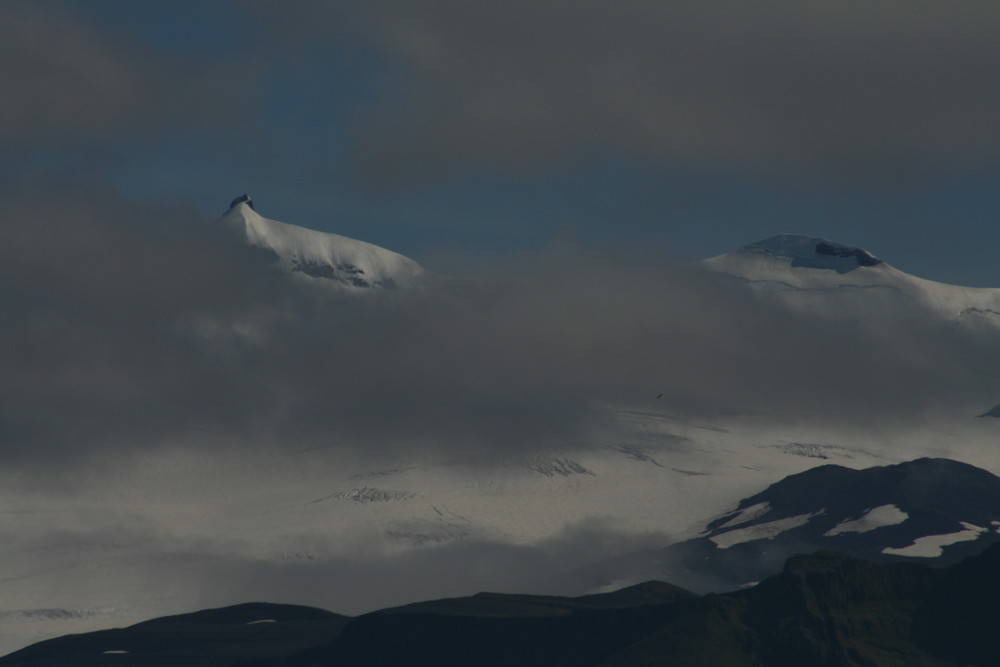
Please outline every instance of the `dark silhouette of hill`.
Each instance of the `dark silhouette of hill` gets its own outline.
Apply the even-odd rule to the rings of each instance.
[[[1000,646],[992,633],[1000,614],[1000,545],[945,568],[918,563],[870,562],[828,551],[789,558],[782,572],[753,587],[736,592],[698,596],[668,584],[649,582],[613,593],[572,598],[484,593],[469,597],[419,603],[371,613],[350,620],[321,610],[280,605],[246,605],[154,620],[128,628],[66,637],[41,643],[0,659],[0,665],[238,665],[242,667],[310,666],[589,665],[611,667],[638,665],[772,667],[956,667],[960,665],[990,667],[1000,664]],[[104,654],[112,646],[128,654]]]
[[[154,619],[128,627],[60,637],[35,644],[0,659],[0,665],[42,665],[66,667],[85,667],[111,665],[134,667],[157,666],[215,667],[234,664],[243,660],[275,657],[290,654],[336,637],[350,617],[311,607],[264,603],[247,603],[228,607]]]

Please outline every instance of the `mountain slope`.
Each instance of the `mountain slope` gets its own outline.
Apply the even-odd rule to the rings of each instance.
[[[699,262],[700,267],[744,280],[758,292],[808,311],[836,312],[831,303],[846,307],[846,312],[877,313],[864,307],[865,302],[881,305],[894,302],[910,305],[948,321],[1000,328],[1000,289],[957,286],[926,280],[898,270],[866,250],[822,239],[789,234],[780,234],[745,246],[735,251]]]
[[[334,234],[321,232],[265,218],[257,213],[249,196],[243,195],[234,200],[229,209],[220,220],[220,224],[243,235],[249,244],[272,252],[282,267],[298,274],[320,280],[324,283],[350,289],[397,289],[417,286],[431,279],[433,275],[414,261],[402,255],[369,243]]]
[[[243,660],[285,655],[319,643],[329,641],[339,633],[350,618],[320,609],[299,606],[263,603],[247,603],[229,607],[154,619],[124,628],[67,636],[41,642],[0,659],[0,664],[27,665],[72,665],[79,667],[106,665],[128,665],[132,666],[171,665],[190,667],[230,665]]]
[[[944,569],[905,563],[876,564],[826,551],[790,559],[781,573],[746,591],[697,598],[676,596],[655,604],[598,610],[576,610],[563,617],[486,618],[461,614],[409,615],[376,613],[354,620],[333,643],[285,658],[284,665],[463,665],[596,665],[620,667],[639,665],[786,667],[790,665],[853,667],[996,665],[1000,655],[989,628],[1000,608],[1000,546]],[[280,663],[261,661],[246,664],[275,665]]]
[[[662,577],[680,579],[699,590],[726,590],[758,581],[776,572],[782,562],[795,554],[820,550],[833,550],[871,561],[904,560],[948,565],[1000,541],[1000,477],[978,468],[948,459],[926,459],[858,470],[827,464],[783,479],[762,492],[741,501],[736,509],[710,522],[699,537],[666,547],[658,556]]]
[[[379,611],[348,621],[341,631],[334,627],[327,638],[300,637],[315,644],[305,650],[232,663],[227,657],[208,664],[259,667],[331,665],[471,665],[588,665],[614,667],[641,665],[781,667],[804,665],[828,667],[923,667],[991,666],[1000,663],[1000,651],[991,631],[1000,610],[1000,545],[944,569],[909,563],[872,563],[827,551],[791,558],[780,573],[749,590],[699,597],[655,581],[594,599],[485,594]],[[201,664],[214,642],[202,641],[191,626],[174,634],[173,655],[186,649],[191,662],[177,662],[162,649],[134,655],[94,653],[106,632],[48,641],[0,659],[0,665],[29,666],[132,664]],[[254,624],[295,635],[284,627],[284,618],[269,624]],[[117,633],[127,643],[131,628]]]
[[[789,559],[781,573],[748,590],[703,598],[689,607],[685,615],[601,664],[610,667],[647,664],[783,667],[791,665],[813,665],[827,667],[949,667],[959,665],[996,665],[1000,654],[984,627],[996,615],[1000,578],[1000,548],[994,547],[982,555],[942,570],[908,563],[875,564],[826,551]],[[986,599],[983,607],[971,608],[962,599]],[[959,622],[946,621],[954,614]]]

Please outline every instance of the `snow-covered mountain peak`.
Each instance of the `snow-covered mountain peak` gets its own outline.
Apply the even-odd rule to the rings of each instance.
[[[867,250],[821,238],[789,234],[779,234],[744,246],[734,251],[698,262],[699,266],[715,272],[736,276],[767,288],[826,289],[848,285],[868,287],[875,286],[889,286],[898,289],[920,279],[897,270]]]
[[[779,261],[788,261],[792,267],[833,270],[839,273],[846,273],[862,267],[877,267],[883,264],[881,260],[866,250],[822,239],[790,234],[779,234],[743,247],[737,252],[758,254],[764,257]]]
[[[220,224],[242,234],[250,245],[272,252],[281,266],[292,272],[329,285],[348,289],[369,288],[393,289],[413,287],[432,279],[434,275],[409,258],[376,245],[335,234],[317,231],[263,217],[255,209],[251,197],[246,193],[232,201],[229,209],[220,219]]]
[[[781,233],[745,246],[737,250],[701,261],[698,267],[746,281],[757,294],[792,307],[798,312],[834,317],[849,317],[877,322],[888,312],[898,312],[899,308],[923,308],[926,315],[954,322],[962,322],[994,328],[1000,326],[1000,289],[964,287],[927,280],[896,269],[867,250],[819,238]]]

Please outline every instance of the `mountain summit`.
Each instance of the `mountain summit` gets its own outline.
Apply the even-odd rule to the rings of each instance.
[[[763,256],[788,261],[792,267],[798,267],[833,270],[839,273],[846,273],[862,267],[876,267],[883,264],[882,260],[863,249],[842,244],[823,239],[787,234],[779,234],[743,247],[741,251],[747,253],[757,253]]]
[[[901,271],[864,249],[819,238],[780,233],[731,252],[697,262],[699,267],[744,281],[759,295],[790,307],[801,313],[879,320],[891,312],[898,316],[903,309],[922,318],[931,317],[938,321],[985,326],[991,331],[1000,326],[1000,289],[964,287],[927,280]]]
[[[400,254],[372,244],[335,234],[322,232],[266,218],[256,212],[252,199],[247,193],[232,201],[229,209],[220,219],[219,223],[242,234],[248,244],[272,252],[279,265],[287,270],[329,285],[351,290],[360,289],[376,289],[389,290],[413,287],[426,282],[434,275],[412,260]]]
[[[782,272],[791,269],[819,269],[821,274],[847,274],[862,269],[861,273],[868,273],[869,269],[880,272],[891,268],[878,257],[864,249],[819,238],[790,234],[779,234],[747,245],[733,252],[706,260],[704,264],[713,269],[731,273],[741,273],[749,266],[756,267],[757,271],[764,270]]]

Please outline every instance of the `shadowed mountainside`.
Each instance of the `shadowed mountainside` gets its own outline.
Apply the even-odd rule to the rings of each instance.
[[[1000,664],[1000,648],[990,632],[1000,614],[1000,544],[982,554],[941,569],[917,563],[872,563],[827,551],[791,558],[781,573],[752,588],[719,595],[697,596],[662,582],[649,582],[613,593],[572,598],[484,593],[470,597],[420,603],[376,612],[348,620],[326,612],[274,605],[248,605],[152,621],[127,628],[49,640],[0,659],[0,665],[239,665],[243,667],[337,665],[640,665],[782,667],[795,664],[822,667],[983,666]],[[284,654],[276,641],[262,641],[269,634],[285,637]],[[240,652],[231,644],[245,633]],[[103,653],[113,647],[129,653]]]

